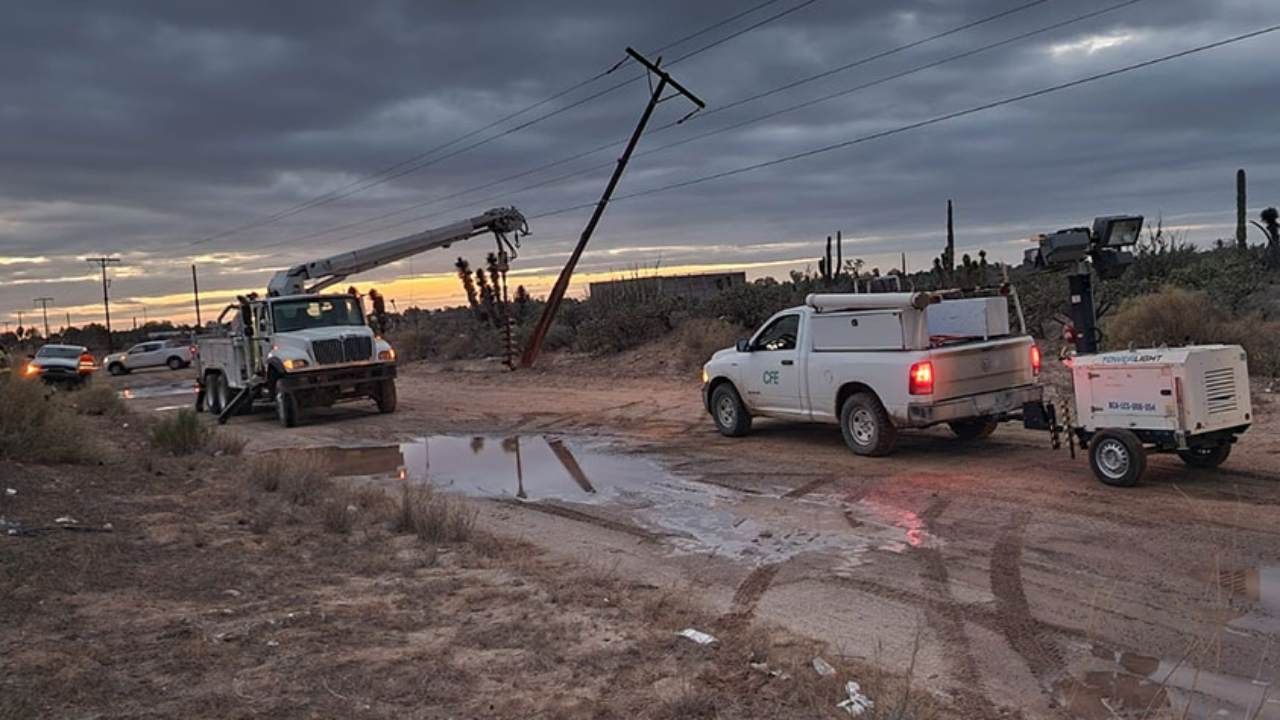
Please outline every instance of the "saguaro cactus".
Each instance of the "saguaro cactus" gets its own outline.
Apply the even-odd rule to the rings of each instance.
[[[1247,184],[1246,173],[1245,169],[1238,169],[1236,176],[1236,245],[1242,249],[1247,248]]]

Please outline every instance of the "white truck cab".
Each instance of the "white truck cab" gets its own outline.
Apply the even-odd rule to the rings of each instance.
[[[1028,335],[1010,333],[1006,296],[947,299],[943,294],[923,293],[810,295],[805,305],[781,311],[769,319],[751,338],[714,354],[703,370],[705,404],[720,432],[731,437],[747,434],[754,416],[840,425],[847,444],[855,453],[874,456],[891,453],[900,428],[921,428],[948,422],[954,433],[965,440],[988,436],[999,422],[1021,412],[1024,403],[1041,401],[1042,391],[1037,381],[1040,363],[1039,350]]]

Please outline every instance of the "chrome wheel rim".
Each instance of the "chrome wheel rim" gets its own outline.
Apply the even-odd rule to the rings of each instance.
[[[1131,462],[1130,453],[1121,441],[1110,439],[1102,441],[1098,448],[1097,453],[1099,469],[1108,477],[1114,479],[1120,479],[1127,473]]]
[[[717,419],[723,427],[732,427],[736,421],[736,408],[732,398],[727,395],[720,397],[717,403]]]
[[[875,421],[870,411],[863,408],[855,409],[851,415],[850,422],[850,431],[857,443],[861,445],[868,445],[872,443],[874,439],[876,430]]]

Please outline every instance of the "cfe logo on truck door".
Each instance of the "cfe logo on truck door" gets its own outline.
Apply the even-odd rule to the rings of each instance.
[[[767,370],[763,372],[762,379],[763,384],[769,385],[767,384],[777,385],[780,381],[780,371],[772,370]]]

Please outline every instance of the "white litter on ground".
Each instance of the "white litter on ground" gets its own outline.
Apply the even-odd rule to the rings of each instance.
[[[692,628],[687,628],[677,633],[677,635],[684,637],[700,645],[708,645],[717,642],[717,639],[711,635]]]
[[[54,522],[58,524],[76,524],[77,522],[73,517],[67,516],[63,516],[56,518]]]
[[[8,496],[16,496],[19,492],[13,488],[6,488],[5,493]]]
[[[814,657],[812,661],[812,665],[816,673],[823,677],[828,677],[836,674],[836,669],[821,657]]]
[[[848,681],[845,686],[847,698],[836,705],[838,708],[846,710],[852,716],[857,717],[874,707],[874,702],[868,697],[862,693],[859,683],[852,681]]]

